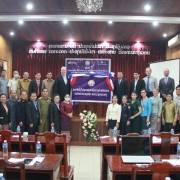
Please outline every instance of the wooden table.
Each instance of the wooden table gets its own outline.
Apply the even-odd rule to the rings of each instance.
[[[34,177],[39,177],[39,180],[41,179],[42,175],[44,175],[48,179],[53,180],[57,180],[57,178],[60,172],[60,168],[63,157],[63,155],[57,154],[44,154],[44,159],[41,163],[32,165],[25,165],[25,169],[26,179],[31,179],[35,180],[36,178]],[[15,158],[33,158],[37,155],[34,153],[22,153],[12,152],[7,155],[9,156],[4,159]],[[18,168],[8,168],[7,171],[10,172],[17,172],[18,170]],[[2,152],[0,152],[0,158],[5,158],[2,156]],[[29,175],[30,177],[28,178],[27,176]]]
[[[107,180],[107,164],[106,155],[115,155],[116,153],[116,148],[121,148],[121,140],[119,144],[117,144],[116,140],[117,139],[112,137],[106,136],[108,137],[101,137],[100,140],[102,146],[101,157],[101,180]],[[171,141],[171,144],[172,148],[176,148],[177,145],[179,141],[177,137],[173,137]],[[160,142],[157,142],[153,143],[153,148],[159,148],[160,146]],[[121,151],[122,150],[118,151],[121,152]]]
[[[120,155],[107,155],[106,157],[108,165],[108,179],[111,180],[111,179],[113,180],[117,180],[117,179],[119,180],[118,175],[131,175],[132,171],[132,168],[133,164],[123,163],[122,159]],[[152,157],[155,161],[159,161],[163,159],[177,159],[177,156],[175,155],[152,155]],[[176,170],[175,172],[171,171],[170,172],[171,174],[176,173],[180,173],[180,168],[178,172]],[[141,170],[141,174],[146,174],[149,172],[142,172]]]

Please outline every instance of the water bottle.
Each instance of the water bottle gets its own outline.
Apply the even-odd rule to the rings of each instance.
[[[0,180],[5,180],[4,175],[3,177],[3,173],[0,173]]]
[[[17,132],[21,132],[21,129],[19,125],[17,127]]]
[[[151,134],[151,128],[148,128],[148,136],[152,135]]]
[[[171,134],[174,134],[174,129],[171,129]]]
[[[177,149],[177,156],[180,160],[180,142],[178,142]]]
[[[115,126],[113,130],[113,137],[117,137],[117,127]]]
[[[54,133],[55,133],[55,130],[53,126],[52,125],[51,132]]]
[[[3,147],[3,156],[8,156],[8,145],[7,140],[4,140]]]
[[[42,147],[40,141],[38,141],[36,145],[36,156],[41,156],[42,154]]]

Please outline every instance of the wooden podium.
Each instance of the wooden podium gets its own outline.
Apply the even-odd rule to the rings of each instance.
[[[78,105],[74,105],[73,108],[73,117],[71,121],[71,145],[100,145],[100,142],[98,141],[94,141],[90,144],[87,143],[85,138],[83,135],[82,130],[82,126],[81,121],[79,115],[84,110],[90,111],[96,114],[97,116],[97,131],[99,132],[100,136],[107,135],[108,133],[106,125],[105,127],[105,122],[106,112],[108,104],[100,103],[78,103]]]

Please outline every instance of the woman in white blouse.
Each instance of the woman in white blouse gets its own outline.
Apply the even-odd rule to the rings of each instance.
[[[109,131],[109,135],[111,135],[112,131],[114,128],[115,126],[118,130],[120,121],[121,113],[121,105],[120,105],[116,102],[118,102],[118,99],[116,95],[115,94],[112,98],[112,103],[108,105],[106,115],[106,126],[107,126]],[[119,135],[119,130],[118,133]]]

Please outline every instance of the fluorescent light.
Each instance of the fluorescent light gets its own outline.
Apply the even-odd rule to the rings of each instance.
[[[164,32],[163,37],[167,37],[167,34],[165,33]]]
[[[12,31],[10,33],[11,36],[14,36],[15,33]]]
[[[68,20],[66,19],[65,18],[62,22],[64,23],[62,24],[68,24]]]
[[[114,22],[110,20],[109,22],[108,20],[108,24],[112,24]]]
[[[22,20],[20,20],[18,21],[19,25],[21,25],[25,22]]]
[[[140,43],[139,39],[138,41],[137,39],[136,43]]]
[[[28,3],[26,6],[26,7],[28,10],[32,10],[33,8],[33,4],[32,3]]]
[[[152,26],[158,26],[159,23],[156,21],[155,20],[152,24],[154,25]]]
[[[151,6],[148,4],[144,6],[144,10],[147,12],[149,12],[151,10]]]
[[[40,42],[39,38],[37,41],[38,42]]]

